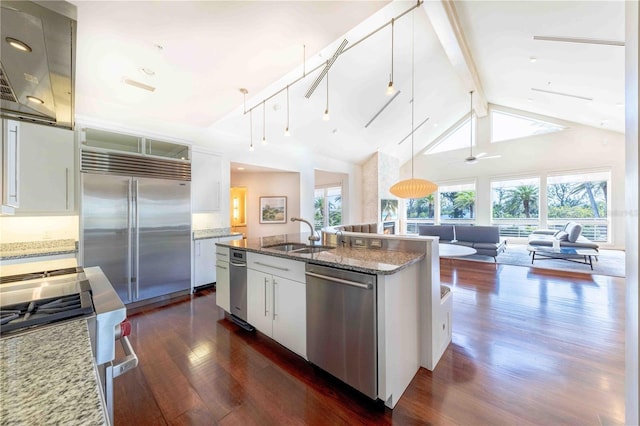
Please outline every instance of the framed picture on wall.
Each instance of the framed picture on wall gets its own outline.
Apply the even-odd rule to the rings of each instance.
[[[287,196],[268,196],[266,197],[260,197],[260,224],[281,224],[287,222]]]
[[[388,199],[381,199],[381,221],[390,221],[398,219],[398,200]]]

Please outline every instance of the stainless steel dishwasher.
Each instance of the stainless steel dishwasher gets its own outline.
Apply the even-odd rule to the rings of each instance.
[[[311,264],[306,265],[307,336],[307,354],[309,361],[373,399],[377,399],[377,337],[376,314],[376,276],[372,275]]]
[[[230,298],[231,318],[238,324],[244,328],[251,327],[246,323],[247,319],[247,274],[246,251],[231,249],[230,254],[229,268],[230,272]]]

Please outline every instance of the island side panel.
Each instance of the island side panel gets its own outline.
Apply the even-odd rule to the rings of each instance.
[[[391,275],[378,275],[378,386],[379,398],[383,400],[388,408],[394,407],[414,377],[420,366],[420,340],[418,283],[421,261]]]
[[[443,307],[440,302],[440,271],[438,238],[429,237],[421,237],[425,244],[425,257],[424,261],[420,263],[420,272],[419,276],[420,280],[419,296],[420,304],[420,348],[421,358],[420,365],[428,370],[433,371],[447,346],[449,342],[443,342],[439,330]]]

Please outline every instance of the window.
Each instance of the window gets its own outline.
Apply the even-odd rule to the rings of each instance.
[[[328,186],[330,187],[316,188],[315,191],[315,200],[314,204],[315,208],[314,223],[316,230],[329,226],[334,226],[342,224],[342,190],[341,186]]]
[[[608,203],[608,191],[610,176],[610,172],[598,172],[567,175],[549,176],[547,180],[547,200],[549,227],[558,229],[564,226],[568,221],[573,220],[583,225],[582,235],[594,241],[607,241],[608,235],[608,221],[607,217]]]
[[[506,237],[526,237],[535,229],[539,227],[539,178],[531,178],[527,179],[520,179],[497,181],[491,182],[492,218],[492,224],[500,227],[500,235]]]
[[[491,119],[492,143],[548,133],[557,132],[565,129],[565,127],[547,122],[523,116],[495,110],[491,110]]]
[[[464,184],[462,185],[456,185],[442,186],[439,188],[440,204],[440,223],[475,220],[475,211],[476,197],[475,184]]]
[[[476,124],[475,116],[471,122],[468,118],[435,141],[432,147],[425,152],[426,155],[431,154],[455,150],[470,147],[470,134],[471,130],[469,126],[472,125],[473,132],[471,136],[471,142],[472,146],[476,146],[476,134],[475,130]]]
[[[435,222],[435,213],[436,209],[435,202],[436,198],[434,194],[429,195],[429,196],[417,199],[408,199],[406,205],[407,229],[406,233],[418,233],[418,224],[429,224],[433,225]]]

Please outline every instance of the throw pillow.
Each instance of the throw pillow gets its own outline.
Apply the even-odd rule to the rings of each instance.
[[[559,231],[559,232],[555,234],[555,238],[559,240],[560,241],[569,241],[569,235],[567,232],[563,231]]]
[[[576,242],[581,233],[582,227],[582,225],[575,223],[572,228],[568,231],[568,241],[572,242]]]

